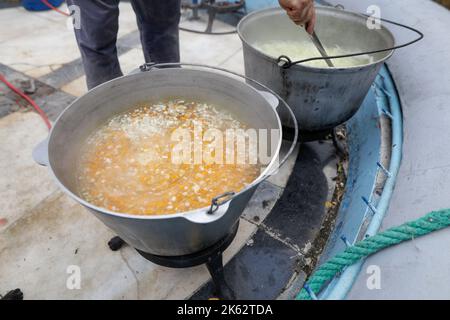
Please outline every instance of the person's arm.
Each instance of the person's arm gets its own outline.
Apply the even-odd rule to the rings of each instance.
[[[279,3],[282,8],[286,10],[287,14],[294,23],[301,26],[305,26],[306,31],[311,34],[313,33],[316,21],[316,17],[314,4],[314,0],[279,0]]]

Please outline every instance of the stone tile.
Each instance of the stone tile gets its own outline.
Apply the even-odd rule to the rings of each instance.
[[[221,64],[220,67],[237,73],[243,75],[245,75],[244,61],[242,48],[241,48],[230,57]]]
[[[282,193],[282,188],[271,183],[266,181],[261,183],[255,192],[243,214],[243,218],[254,223],[258,225],[263,222],[267,215],[270,213],[276,202]]]
[[[0,140],[4,142],[0,144],[0,199],[0,219],[6,219],[7,223],[0,226],[0,231],[11,225],[29,210],[56,190],[56,186],[48,173],[47,168],[37,165],[32,158],[31,154],[33,148],[47,136],[48,132],[46,126],[38,115],[32,112],[17,112],[0,119]]]
[[[135,271],[136,278],[138,283],[138,299],[184,299],[192,295],[202,285],[210,279],[206,266],[203,265],[191,268],[179,269],[174,269],[158,266],[146,260],[142,257],[130,247],[122,249],[124,257],[131,269]],[[246,242],[256,230],[256,226],[241,219],[237,236],[231,245],[224,253],[224,263],[226,263],[244,246]]]
[[[4,1],[0,2],[0,9],[11,8],[21,6],[21,5],[22,4],[17,1]]]
[[[67,93],[77,97],[81,96],[87,92],[86,77],[82,76],[68,83],[62,87],[61,86],[61,90]]]
[[[73,102],[76,97],[59,90],[51,93],[47,95],[43,95],[35,99],[36,103],[41,106],[44,112],[46,113],[50,120],[55,121],[62,111],[72,102]]]
[[[198,11],[198,19],[192,19],[192,10],[182,10],[180,22],[180,28],[188,29],[203,32],[205,31],[207,26],[208,20],[208,16],[205,10]],[[232,24],[237,24],[236,20],[231,18],[226,22],[216,18],[213,24],[212,33],[231,32],[236,29]],[[213,36],[219,37],[222,35],[214,35]]]
[[[286,245],[270,236],[262,230],[258,230],[252,240],[252,244],[245,247],[241,250],[237,256],[232,259],[225,269],[225,276],[228,284],[233,290],[237,299],[265,300],[270,299],[276,299],[290,283],[292,277],[299,262],[297,258],[298,254]],[[213,287],[211,281],[191,298],[195,300],[203,300],[213,296]]]
[[[2,23],[2,28],[0,28],[0,43],[2,44],[8,41],[22,36],[27,35],[31,37],[37,35],[41,28],[45,28],[45,26],[49,24],[49,21],[43,19],[34,13],[26,10],[22,7],[16,7],[14,8],[9,8],[0,10],[0,20]],[[53,26],[57,26],[55,24],[51,23]],[[2,51],[2,59],[4,53]]]
[[[204,63],[219,66],[237,72],[244,73],[239,67],[239,60],[240,44],[235,41],[235,35],[230,35],[217,37],[192,34],[187,32],[181,32],[180,37],[182,61],[188,63]],[[143,54],[141,48],[135,48],[120,56],[119,59],[123,73],[126,74],[139,67],[144,61]],[[70,82],[62,87],[62,90],[75,96],[79,96],[87,92],[85,81],[85,75]],[[222,45],[222,37],[234,39],[231,46],[227,47]],[[215,50],[207,51],[206,56],[203,52],[200,56],[198,53],[202,51],[203,46],[209,47],[214,46]]]
[[[286,161],[276,173],[267,180],[269,182],[273,183],[273,184],[283,188],[285,187],[288,181],[297,159],[298,154],[300,149],[300,145],[297,145],[293,152]],[[280,162],[289,150],[291,145],[289,141],[284,140],[280,152]]]
[[[256,234],[248,241],[246,246],[235,256],[225,268],[225,272],[228,283],[234,290],[239,299],[292,299],[300,290],[306,278],[306,274],[298,269],[304,253],[317,236],[326,213],[325,202],[331,197],[335,183],[331,180],[336,174],[334,150],[332,143],[327,142],[321,143],[315,142],[302,145],[299,152],[297,161],[293,160],[294,166],[292,174],[283,192],[270,213],[260,225]],[[260,198],[276,198],[270,185],[282,191],[282,188],[265,181],[260,187],[251,202],[252,206],[246,210],[255,210],[260,204]],[[209,281],[205,286],[194,295],[191,299],[206,299],[212,295],[213,287]],[[247,218],[251,214],[246,212],[243,217]]]
[[[127,74],[133,70],[137,68],[145,62],[142,50],[140,49],[132,49],[119,57],[119,60],[123,74]],[[60,89],[65,92],[78,97],[86,93],[87,91],[86,81],[86,77],[84,75],[68,83]]]
[[[264,222],[265,226],[280,238],[285,240],[300,249],[305,247],[308,242],[312,242],[317,236],[322,224],[324,218],[327,212],[326,203],[328,199],[329,189],[328,180],[322,168],[327,164],[320,161],[319,151],[317,151],[317,143],[312,144],[303,144],[301,149],[291,175],[282,195],[270,214]]]
[[[128,74],[132,71],[136,69],[141,65],[145,63],[145,59],[141,48],[134,48],[119,57],[119,60],[123,74]]]
[[[27,72],[36,77],[51,71],[51,69],[57,68],[59,64],[70,61],[77,57],[77,48],[72,30],[67,29],[66,24],[67,18],[52,11],[34,12],[28,11],[21,7],[15,8],[5,9],[0,12],[0,20],[4,23],[8,25],[7,29],[2,29],[0,36],[0,42],[2,45],[2,63],[10,65],[18,70]]]
[[[130,2],[121,1],[119,4],[119,26],[118,37],[120,37],[138,29],[136,21],[136,16],[133,10]]]
[[[68,29],[63,25],[38,18],[33,18],[32,13],[28,13],[21,19],[20,15],[15,17],[15,21],[10,24],[13,30],[16,24],[21,25],[16,34],[13,32],[7,34],[14,36],[1,43],[2,49],[2,63],[9,65],[13,65],[17,70],[26,72],[31,70],[34,76],[41,76],[47,71],[51,71],[50,67],[42,67],[47,66],[57,67],[56,65],[69,62],[79,57],[79,52],[73,31]],[[27,25],[33,27],[33,30],[28,31],[20,29],[24,26],[23,21],[27,21]]]
[[[181,61],[187,63],[195,63],[216,66],[221,65],[237,52],[241,46],[241,42],[236,34],[218,36],[197,34],[181,31],[180,34]]]
[[[119,251],[113,253],[106,244],[114,234],[89,212],[60,191],[56,191],[4,232],[0,233],[0,260],[4,263],[0,264],[0,289],[5,290],[21,287],[26,299],[182,299],[188,297],[210,278],[205,266],[183,269],[172,269],[158,266],[142,258],[133,248],[126,246]],[[256,230],[256,226],[241,220],[238,236],[224,255],[225,264],[235,255]],[[79,266],[81,273],[81,290],[67,290],[66,283],[69,276],[67,268],[74,265]],[[18,270],[22,276],[17,276]]]
[[[73,29],[68,27],[68,18],[53,11],[30,12],[20,7],[16,8],[10,8],[1,10],[0,15],[0,21],[9,27],[0,29],[0,42],[2,46],[2,63],[12,66],[16,69],[34,77],[40,77],[45,75],[56,69],[62,64],[67,63],[79,57],[79,51],[75,39]],[[120,10],[119,19],[119,29],[118,36],[120,37],[133,31],[137,30],[136,18],[129,2],[121,2],[119,6]],[[67,12],[65,3],[60,9]]]
[[[42,75],[38,79],[52,87],[60,89],[60,88],[74,80],[84,75],[84,69],[82,64],[81,57],[66,63],[60,67],[52,71],[51,73]]]
[[[29,95],[41,108],[46,113],[50,120],[54,121],[60,113],[63,110],[74,100],[74,96],[68,94],[61,91],[59,91],[43,82],[38,80],[34,80],[35,92]],[[24,107],[27,103],[20,98],[2,83],[0,83],[0,92],[6,93],[2,98],[0,95],[0,117],[1,117],[21,109],[16,102],[17,99]],[[7,66],[0,64],[0,73],[4,75],[12,84],[21,89],[22,82],[33,80],[30,77]],[[31,105],[27,108],[31,110]]]
[[[139,32],[135,30],[119,38],[117,42],[117,47],[119,58],[123,63],[122,67],[125,71],[127,73],[138,65],[142,64],[144,60],[141,47],[140,46]],[[82,64],[81,57],[65,64],[50,74],[39,77],[40,80],[56,88],[60,88],[81,77],[84,75],[84,69]],[[135,58],[136,60],[129,59],[124,61],[123,60],[122,56],[126,55],[129,51],[135,49],[135,52],[128,56],[127,57]],[[78,90],[73,92],[79,92],[78,88],[74,90]],[[129,65],[127,65],[127,61],[129,61]]]
[[[45,75],[49,74],[61,67],[64,64],[59,64],[39,65],[23,63],[13,63],[8,66],[10,66],[18,70],[20,70],[29,76],[34,78],[38,78]]]
[[[328,188],[328,195],[327,199],[330,200],[332,199],[334,192],[336,183],[332,180],[337,176],[337,166],[339,161],[336,154],[336,150],[331,139],[326,141],[322,141],[314,144],[314,149],[317,153],[318,159],[323,166],[323,172],[327,180]]]
[[[25,299],[112,299],[135,298],[134,279],[133,274],[119,253],[110,251],[106,242],[114,235],[105,226],[86,210],[59,191],[54,193],[15,224],[0,234],[0,289],[5,290],[20,288],[24,293]],[[68,271],[68,266],[76,266],[80,268],[81,289],[77,290],[69,290],[66,285],[69,276]]]

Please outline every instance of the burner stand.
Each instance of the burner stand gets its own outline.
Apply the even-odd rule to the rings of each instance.
[[[227,300],[235,300],[236,298],[233,291],[226,282],[224,274],[223,259],[223,252],[227,249],[234,239],[237,233],[239,222],[237,222],[228,235],[210,247],[199,252],[182,256],[160,256],[147,253],[136,249],[144,258],[158,265],[173,268],[185,268],[197,266],[205,263],[212,278],[213,283],[215,287],[216,294],[219,298]]]

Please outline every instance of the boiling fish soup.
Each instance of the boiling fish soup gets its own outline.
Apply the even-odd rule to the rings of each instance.
[[[183,129],[192,137],[191,146],[202,137],[195,130],[200,125],[204,133],[207,129],[214,129],[223,132],[228,129],[247,129],[246,125],[228,113],[212,105],[191,101],[171,100],[158,103],[143,103],[125,113],[116,115],[90,135],[85,142],[78,162],[77,179],[79,193],[83,199],[94,205],[119,213],[142,215],[158,215],[184,212],[209,206],[214,197],[230,191],[238,192],[254,181],[261,174],[262,166],[257,163],[205,163],[187,162],[175,163],[172,158],[172,153],[177,142],[172,140],[175,130]],[[212,142],[202,142],[201,152],[212,152]],[[230,146],[226,144],[223,150],[224,155]],[[248,149],[257,147],[252,145]]]

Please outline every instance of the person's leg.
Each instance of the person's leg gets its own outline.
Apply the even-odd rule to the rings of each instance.
[[[132,0],[131,3],[136,14],[138,26],[140,31],[142,45],[146,62],[164,63],[173,62],[179,62],[180,59],[179,46],[178,26],[180,18],[180,0]]]
[[[78,5],[80,9],[81,29],[75,29],[75,34],[80,51],[87,80],[87,85],[89,89],[109,80],[113,79],[122,75],[117,55],[116,40],[117,40],[119,8],[118,8],[119,0],[67,0],[68,5]]]

